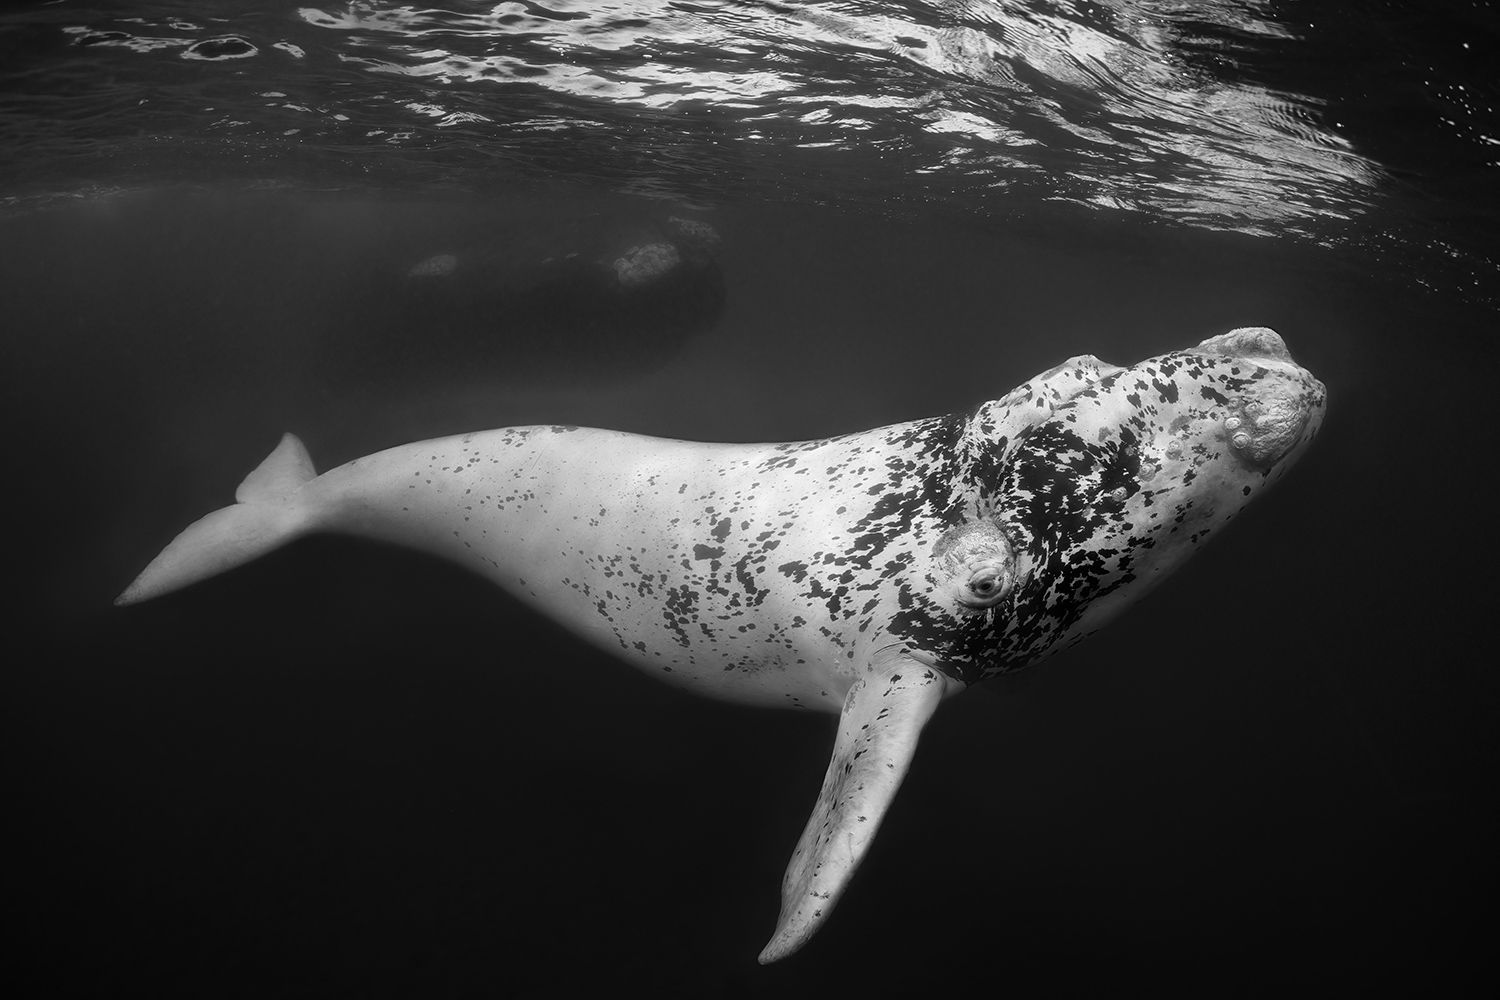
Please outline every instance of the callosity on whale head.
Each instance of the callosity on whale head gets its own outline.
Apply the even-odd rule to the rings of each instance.
[[[1326,395],[1323,384],[1294,362],[1281,337],[1267,328],[1243,328],[1123,369],[1089,358],[1069,363],[1084,375],[1076,387],[1023,427],[989,441],[990,461],[971,464],[972,516],[944,533],[932,550],[931,591],[912,600],[907,641],[913,656],[967,682],[1026,665],[1093,632],[1166,575],[1285,472],[1315,435],[1323,417]]]

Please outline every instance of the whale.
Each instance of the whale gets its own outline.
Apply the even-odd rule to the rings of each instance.
[[[1278,333],[1248,326],[1125,367],[1078,355],[969,410],[825,438],[781,443],[706,443],[571,426],[510,427],[397,446],[318,474],[302,442],[289,433],[238,486],[234,501],[183,529],[116,599],[122,606],[156,598],[227,571],[310,533],[337,532],[412,547],[464,565],[575,634],[663,681],[711,698],[752,705],[829,713],[838,719],[823,782],[782,880],[779,918],[759,961],[773,962],[800,950],[830,916],[871,843],[939,704],[988,678],[1028,666],[1091,635],[1171,573],[1291,468],[1315,438],[1327,407],[1325,385],[1294,361]]]

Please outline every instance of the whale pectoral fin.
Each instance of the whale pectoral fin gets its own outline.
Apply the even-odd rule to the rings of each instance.
[[[833,754],[815,807],[793,853],[782,883],[782,902],[776,930],[758,959],[763,965],[788,956],[805,944],[831,913],[875,835],[887,809],[909,768],[922,729],[954,681],[901,653],[883,669],[857,680],[845,699]]]

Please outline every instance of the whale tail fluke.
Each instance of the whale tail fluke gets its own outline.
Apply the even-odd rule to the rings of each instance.
[[[235,492],[236,504],[214,511],[190,525],[175,538],[115,600],[116,605],[131,604],[167,594],[265,555],[301,534],[307,525],[306,507],[298,502],[300,488],[317,475],[303,442],[288,432],[272,453],[244,479]]]

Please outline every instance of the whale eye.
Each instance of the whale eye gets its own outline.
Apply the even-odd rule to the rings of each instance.
[[[995,606],[1011,593],[1016,583],[1016,560],[1009,541],[998,525],[988,519],[958,525],[948,530],[934,545],[934,572],[930,579],[942,601],[960,610],[982,610]]]
[[[989,560],[972,570],[963,588],[957,596],[959,601],[965,605],[974,608],[984,608],[992,606],[1006,596],[1011,588],[1011,576],[1005,567]]]

